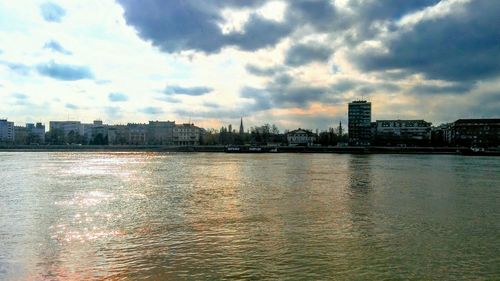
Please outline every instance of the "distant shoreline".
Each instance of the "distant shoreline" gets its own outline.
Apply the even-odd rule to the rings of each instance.
[[[373,147],[375,146],[365,147],[290,147],[282,146],[274,147],[260,146],[263,151],[244,151],[226,152],[226,146],[174,146],[152,145],[131,145],[109,146],[91,146],[87,145],[83,146],[71,145],[11,145],[0,146],[0,152],[102,152],[199,152],[222,153],[323,153],[346,154],[434,154],[457,155],[473,155],[500,156],[500,151],[496,151],[472,152],[469,148],[463,147]],[[249,146],[241,146],[242,150]],[[277,149],[273,151],[270,151],[272,147]]]

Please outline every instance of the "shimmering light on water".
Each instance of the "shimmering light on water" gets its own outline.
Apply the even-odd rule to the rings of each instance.
[[[144,279],[183,280],[247,279],[336,280],[428,279],[441,280],[500,279],[500,158],[445,156],[286,154],[239,155],[223,154],[90,153],[0,153],[0,280],[57,280]]]

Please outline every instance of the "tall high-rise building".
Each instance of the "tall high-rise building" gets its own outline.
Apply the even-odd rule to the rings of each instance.
[[[241,118],[239,133],[241,135],[244,133],[244,129],[242,117]]]
[[[7,119],[0,119],[0,142],[13,142],[15,138],[14,123],[12,122],[7,121]]]
[[[357,145],[361,146],[366,145],[370,145],[371,139],[371,103],[363,100],[364,101],[354,101],[348,104],[348,123],[349,145]]]

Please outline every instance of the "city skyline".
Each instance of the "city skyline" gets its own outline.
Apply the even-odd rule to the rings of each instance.
[[[0,1],[0,100],[0,116],[19,124],[71,119],[87,122],[97,119],[113,124],[154,120],[178,120],[180,124],[190,121],[204,128],[219,128],[232,123],[235,129],[243,115],[246,128],[267,123],[275,124],[282,129],[335,127],[339,120],[347,124],[347,102],[365,98],[373,103],[372,119],[423,119],[437,125],[463,118],[490,118],[499,116],[500,69],[497,42],[500,4],[487,0],[465,1],[407,1],[384,6],[375,1],[244,1],[211,1],[201,4],[194,1],[160,1],[108,0],[99,1]]]

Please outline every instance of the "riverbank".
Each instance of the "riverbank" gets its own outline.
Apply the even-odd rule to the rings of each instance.
[[[485,155],[500,156],[500,151],[486,151],[478,153],[473,153],[469,148],[463,147],[361,147],[323,147],[319,146],[307,147],[292,147],[282,146],[276,147],[258,146],[250,148],[249,146],[231,146],[241,148],[237,151],[228,151],[226,146],[174,146],[152,145],[134,145],[104,146],[61,145],[0,145],[0,151],[20,151],[33,152],[60,151],[103,152],[201,152],[222,153],[226,152],[233,153],[333,153],[364,154],[448,154],[471,155]]]

